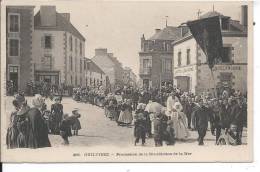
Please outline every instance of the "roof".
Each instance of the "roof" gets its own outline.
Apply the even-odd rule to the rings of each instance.
[[[229,20],[230,27],[229,30],[222,30],[222,36],[240,36],[242,37],[247,36],[246,32],[246,28],[242,25],[241,25],[239,21],[235,20],[232,20],[231,18],[220,13],[215,11],[210,11],[212,12],[208,12],[200,17],[201,19],[206,18],[218,16],[220,16]],[[181,37],[177,38],[173,44],[174,45],[189,39],[193,38],[192,34],[189,32],[186,33],[186,34]]]
[[[85,57],[85,59],[91,62],[91,63],[90,67],[91,71],[99,73],[105,74],[103,70],[97,65],[96,65],[95,61],[94,63],[91,59]]]
[[[38,11],[34,18],[34,27],[36,30],[39,29],[49,30],[64,31],[70,32],[72,34],[82,40],[85,41],[85,39],[83,35],[72,25],[72,23],[65,18],[60,14],[56,12],[56,26],[41,26],[40,13],[40,11]]]
[[[207,18],[212,17],[219,16],[223,18],[231,18],[227,16],[225,16],[222,14],[216,11],[211,11],[209,12],[208,12],[200,16],[201,20],[203,18]]]
[[[163,29],[154,34],[153,36],[148,39],[149,40],[175,40],[180,36],[181,32],[181,28],[179,27],[168,26]]]

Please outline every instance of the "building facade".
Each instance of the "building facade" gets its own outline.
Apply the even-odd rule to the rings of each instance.
[[[85,39],[78,30],[74,27],[70,21],[70,13],[58,13],[55,6],[41,6],[39,12],[35,15],[34,20],[34,31],[32,39],[33,45],[33,53],[32,51],[33,58],[34,74],[34,78],[36,82],[42,82],[42,81],[57,85],[64,84],[69,86],[73,86],[86,85],[86,81],[84,68],[85,54]]]
[[[181,34],[185,34],[187,31],[187,29],[182,29],[182,27],[177,27],[167,26],[163,29],[156,29],[154,34],[150,39],[145,39],[144,34],[141,39],[141,50],[139,53],[139,63],[140,61],[139,75],[141,79],[141,87],[149,88],[154,87],[159,87],[163,84],[168,83],[172,83],[173,80],[172,65],[173,48],[172,44]]]
[[[94,88],[102,86],[104,88],[106,88],[107,82],[106,76],[102,69],[99,68],[91,59],[87,58],[86,57],[84,61],[85,75],[85,82],[87,87],[94,87]]]
[[[34,30],[34,6],[7,6],[6,9],[6,79],[7,83],[12,82],[14,92],[21,91],[26,91],[27,83],[33,80],[34,73],[33,69],[32,60],[32,37]]]
[[[223,44],[222,57],[222,61],[218,62],[213,68],[213,72],[214,80],[208,66],[205,54],[190,33],[176,41],[175,41],[173,45],[174,53],[173,59],[174,59],[173,67],[174,71],[174,85],[175,85],[185,91],[190,91],[194,93],[200,93],[206,91],[214,92],[216,87],[218,93],[220,93],[224,90],[239,90],[244,93],[248,92],[247,91],[247,48],[247,23],[242,20],[243,22],[236,21],[215,11],[204,14],[201,18],[205,17],[204,18],[212,16],[219,16],[220,18],[222,28],[221,28]]]
[[[127,86],[136,87],[137,85],[137,77],[134,73],[131,68],[127,67],[124,68],[123,77],[123,82],[125,86]]]
[[[114,53],[108,53],[106,48],[97,48],[99,49],[95,49],[95,56],[91,59],[97,66],[103,70],[105,74],[108,78],[109,86],[107,85],[109,87],[113,90],[119,86],[120,87],[124,86],[123,85],[123,70],[124,72],[122,65],[113,54]]]

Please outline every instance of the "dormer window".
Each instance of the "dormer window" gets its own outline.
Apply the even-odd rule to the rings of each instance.
[[[229,19],[227,18],[222,18],[221,21],[222,30],[229,30]]]

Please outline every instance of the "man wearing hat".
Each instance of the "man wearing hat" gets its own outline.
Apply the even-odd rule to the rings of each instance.
[[[204,143],[203,141],[206,134],[207,128],[208,128],[208,124],[210,113],[207,107],[205,107],[203,103],[203,99],[200,98],[198,101],[198,108],[193,112],[196,119],[195,118],[196,124],[196,128],[198,132],[199,137],[198,138],[199,145],[204,145]]]

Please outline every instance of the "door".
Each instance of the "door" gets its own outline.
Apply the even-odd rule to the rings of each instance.
[[[9,69],[9,80],[13,82],[13,91],[16,92],[18,91],[18,81],[19,83],[18,76],[18,66],[10,66]]]

